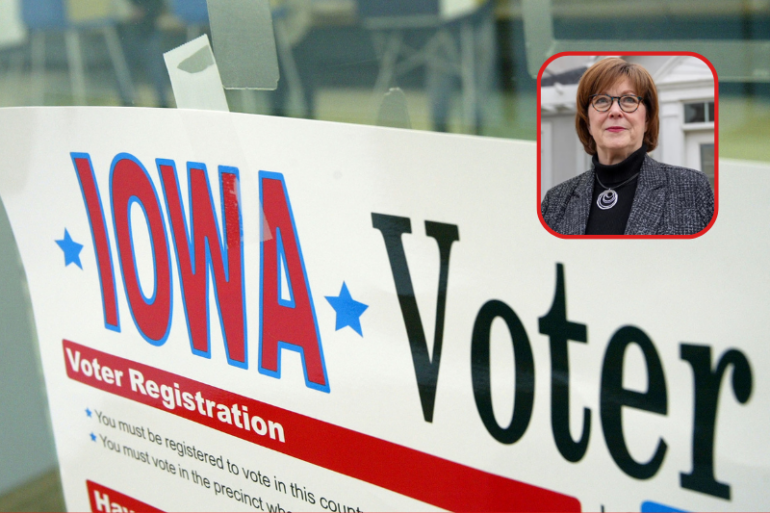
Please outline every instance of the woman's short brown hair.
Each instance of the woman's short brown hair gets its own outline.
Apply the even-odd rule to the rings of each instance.
[[[647,129],[643,140],[648,152],[654,150],[657,145],[659,130],[659,110],[656,86],[649,72],[639,64],[628,62],[620,58],[607,58],[599,61],[590,67],[584,74],[579,82],[576,101],[577,105],[576,124],[577,134],[587,153],[594,156],[597,152],[596,144],[589,131],[588,109],[590,105],[590,96],[604,91],[622,79],[627,78],[631,81],[637,94],[643,97],[647,115]]]

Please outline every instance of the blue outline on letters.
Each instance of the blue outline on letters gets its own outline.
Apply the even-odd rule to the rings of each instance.
[[[116,164],[122,160],[130,160],[137,164],[144,174],[153,191],[160,215],[167,252],[170,256],[167,231],[156,187],[142,163],[134,156],[123,151],[115,156],[110,166],[110,200],[113,218],[113,224],[118,252],[118,263],[122,262],[120,255],[120,244],[116,225],[115,208],[112,198],[114,172]],[[145,304],[152,304],[146,301],[136,269],[136,259],[131,230],[130,210],[132,203],[136,201],[142,208],[148,228],[153,249],[152,253],[153,257],[155,287],[151,303],[154,303],[158,287],[157,281],[158,269],[155,259],[155,244],[146,210],[137,196],[132,195],[127,202],[126,211],[129,234],[130,247],[138,287]],[[169,267],[168,271],[170,290],[170,300],[168,320],[164,335],[159,340],[153,340],[145,334],[136,320],[129,297],[121,264],[121,274],[124,290],[131,315],[138,332],[149,344],[156,346],[162,346],[167,341],[171,327],[171,323],[173,315],[173,285],[171,263],[169,256]]]
[[[663,504],[652,501],[643,501],[639,510],[643,513],[649,513],[656,512],[660,513],[669,512],[681,512],[686,513],[686,510],[684,510]]]
[[[265,219],[260,224],[260,283],[259,287],[260,305],[259,360],[258,371],[262,374],[281,379],[281,357],[283,349],[293,350],[299,353],[302,359],[305,382],[307,387],[330,394],[330,386],[324,358],[323,347],[313,300],[295,221],[286,185],[283,174],[269,171],[259,171],[258,177],[259,181],[259,194],[260,206],[263,206],[263,179],[279,180],[282,185],[287,208],[291,221],[296,244],[314,323],[322,368],[326,386],[309,381],[304,351],[301,346],[281,341],[277,342],[277,371],[273,371],[263,368],[262,363],[263,312],[264,290],[263,292],[264,261]],[[287,279],[289,279],[289,270],[286,266]],[[280,303],[280,290],[278,290],[279,305]]]
[[[73,165],[80,188],[91,232],[95,259],[97,263],[97,270],[101,292],[104,322],[106,329],[117,332],[121,332],[119,306],[117,295],[117,289],[114,276],[115,270],[115,266],[112,257],[111,243],[104,212],[101,195],[99,191],[98,183],[95,176],[94,167],[89,154],[80,152],[71,152],[70,154]],[[77,166],[76,159],[86,159],[89,164],[89,169],[94,185],[102,219],[102,226],[104,227],[111,270],[111,276],[114,294],[117,324],[113,325],[107,322],[107,317],[106,306],[104,298],[105,291],[102,282],[101,269],[98,252],[96,246],[94,229],[88,207],[88,203]]]
[[[173,160],[157,158],[156,165],[162,185],[163,181],[161,166],[171,166],[174,171],[174,179],[179,202],[182,210],[182,217],[192,273],[194,276],[196,268],[195,259],[194,236],[189,227],[194,225],[192,206],[192,186],[190,178],[192,169],[202,170],[206,179],[206,184],[220,246],[220,251],[226,281],[229,281],[229,264],[226,238],[224,189],[222,185],[222,174],[235,174],[239,198],[238,219],[241,238],[240,250],[241,254],[241,283],[243,311],[244,362],[233,360],[230,356],[216,281],[213,277],[214,273],[213,262],[210,251],[210,240],[205,236],[206,280],[205,286],[207,351],[199,351],[194,347],[190,325],[181,267],[169,208],[166,188],[162,186],[171,235],[174,240],[175,255],[186,322],[191,351],[195,355],[211,359],[210,315],[209,300],[209,280],[213,278],[215,296],[226,357],[229,365],[244,369],[248,369],[248,340],[245,277],[243,247],[243,234],[242,211],[240,203],[240,178],[238,168],[229,166],[218,166],[222,221],[221,225],[218,219],[206,165],[202,163],[187,162],[188,190],[188,205],[183,204],[176,165]]]
[[[277,295],[278,303],[282,306],[290,308],[295,308],[296,306],[294,299],[294,295],[286,257],[281,234],[280,228],[276,227],[276,246],[278,255],[277,256],[277,287],[278,291]],[[282,285],[282,280],[281,265],[285,271],[288,291],[290,299],[286,300],[281,297]]]

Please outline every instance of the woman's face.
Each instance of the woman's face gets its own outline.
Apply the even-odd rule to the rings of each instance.
[[[644,102],[640,103],[638,109],[632,113],[627,113],[620,109],[617,100],[613,100],[611,108],[605,112],[599,112],[592,105],[588,105],[589,132],[596,142],[597,154],[599,162],[606,165],[616,164],[622,161],[629,155],[641,147],[647,127],[647,114]],[[628,78],[624,78],[605,90],[597,91],[598,94],[606,94],[612,96],[639,95]]]

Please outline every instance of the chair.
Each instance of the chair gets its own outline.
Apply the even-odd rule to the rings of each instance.
[[[121,98],[133,98],[133,86],[129,69],[122,50],[116,28],[116,21],[108,17],[102,17],[82,22],[75,22],[70,19],[63,0],[22,0],[22,18],[29,31],[33,88],[36,105],[44,104],[45,56],[45,37],[48,32],[64,32],[71,89],[77,105],[86,105],[85,69],[80,42],[81,31],[94,30],[102,33],[117,78]]]
[[[358,12],[360,18],[370,24],[377,23],[391,27],[399,25],[403,27],[411,27],[437,24],[439,18],[440,8],[439,0],[358,0]]]
[[[439,0],[390,0],[386,2],[379,0],[358,0],[358,14],[363,26],[372,31],[375,48],[380,60],[380,68],[375,85],[375,96],[379,98],[393,85],[393,80],[399,75],[407,72],[419,66],[428,64],[436,54],[437,46],[445,39],[436,33],[422,49],[416,50],[409,47],[404,43],[404,37],[409,30],[422,29],[430,29],[438,32],[442,24],[439,14]]]
[[[364,27],[372,31],[375,47],[380,59],[380,67],[374,89],[376,98],[381,99],[387,90],[394,85],[394,80],[400,75],[425,65],[433,75],[447,75],[458,76],[461,80],[463,104],[463,116],[467,125],[473,131],[477,131],[478,107],[478,96],[474,45],[475,41],[474,10],[448,21],[441,13],[441,4],[439,0],[358,0],[358,13]],[[439,127],[445,125],[447,98],[434,99],[434,121]],[[412,48],[405,43],[405,35],[420,31],[428,35],[427,42],[419,48]],[[429,80],[429,93],[442,95],[446,92],[433,86],[434,80]]]

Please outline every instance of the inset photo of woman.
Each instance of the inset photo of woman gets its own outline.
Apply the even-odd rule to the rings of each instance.
[[[546,62],[539,74],[539,214],[544,227],[556,236],[587,236],[605,238],[632,236],[693,238],[706,232],[716,218],[718,117],[716,75],[710,63],[696,54],[669,53],[621,55],[573,53],[561,53]]]

